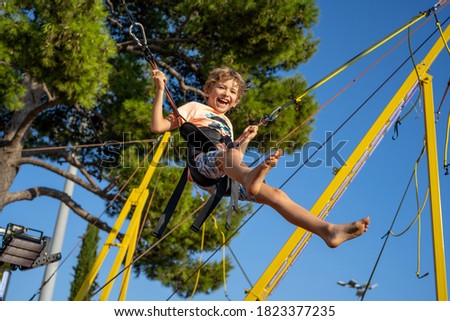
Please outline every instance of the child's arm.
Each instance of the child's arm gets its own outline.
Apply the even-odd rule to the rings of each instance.
[[[156,133],[160,133],[165,132],[177,127],[178,125],[172,113],[166,117],[163,116],[163,102],[165,87],[166,77],[162,71],[156,70],[152,70],[152,76],[155,86],[155,96],[152,109],[152,117],[150,126],[152,132]]]
[[[246,128],[243,133],[235,142],[236,143],[237,141],[237,146],[241,151],[244,154],[247,148],[248,144],[257,134],[258,130],[258,126],[255,125],[251,125]]]

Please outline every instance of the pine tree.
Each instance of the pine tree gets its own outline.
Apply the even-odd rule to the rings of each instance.
[[[74,272],[74,278],[71,284],[70,295],[68,300],[72,301],[74,299],[91,269],[95,260],[97,255],[98,243],[100,238],[99,235],[99,229],[91,224],[88,224],[85,236],[83,239],[81,248],[77,258],[77,265],[73,268]],[[98,287],[98,283],[94,279],[94,281],[86,296],[85,300],[90,300]]]

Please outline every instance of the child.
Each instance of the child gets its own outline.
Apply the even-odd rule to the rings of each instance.
[[[321,237],[328,246],[333,248],[348,240],[358,237],[367,231],[370,221],[369,217],[348,224],[333,224],[320,219],[292,200],[281,190],[265,184],[264,178],[277,163],[282,151],[277,151],[260,164],[253,168],[249,168],[242,160],[248,144],[257,134],[258,126],[248,126],[237,140],[239,144],[234,148],[228,149],[220,140],[215,140],[218,150],[206,153],[200,153],[196,158],[196,165],[200,173],[209,178],[215,179],[226,175],[241,184],[240,199],[246,200],[269,205],[290,222]],[[224,136],[228,135],[233,141],[233,127],[225,113],[231,109],[237,106],[244,93],[245,83],[240,74],[227,67],[222,67],[212,70],[204,86],[204,91],[207,105],[195,102],[190,102],[178,108],[179,113],[185,120],[203,128],[211,130],[217,135]],[[173,114],[164,118],[162,107],[166,77],[161,71],[155,69],[152,73],[156,91],[152,112],[151,130],[156,133],[164,132],[179,127],[178,123]]]

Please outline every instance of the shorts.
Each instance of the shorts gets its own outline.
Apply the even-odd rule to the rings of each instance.
[[[219,168],[216,164],[217,155],[223,150],[216,150],[205,153],[202,153],[198,155],[195,161],[195,165],[197,169],[200,173],[206,177],[213,179],[218,179],[223,177],[226,175],[224,171]],[[239,183],[239,199],[244,201],[257,202],[255,196],[249,195],[244,186]],[[202,189],[210,193],[210,194],[214,193],[216,189],[215,185],[207,187],[194,183]]]

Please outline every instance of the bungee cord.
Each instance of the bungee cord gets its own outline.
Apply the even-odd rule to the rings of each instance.
[[[426,201],[428,198],[428,188],[427,190],[425,199],[420,207],[417,194],[417,167],[421,159],[424,154],[425,148],[424,144],[415,163],[414,168],[411,174],[400,201],[388,231],[386,233],[382,238],[384,241],[374,265],[361,297],[361,301],[363,301],[371,283],[380,262],[381,258],[383,254],[390,236],[397,237],[402,235],[408,231],[413,225],[419,217],[424,208]],[[418,208],[418,213],[413,221],[405,230],[400,233],[394,233],[393,228],[398,218],[404,202],[408,193],[414,179],[416,183],[416,197]],[[419,276],[420,270],[420,246],[418,248],[418,267],[416,272],[417,278],[422,278],[428,275],[428,273],[424,274],[423,276]],[[420,233],[419,231],[418,242],[420,244]]]

